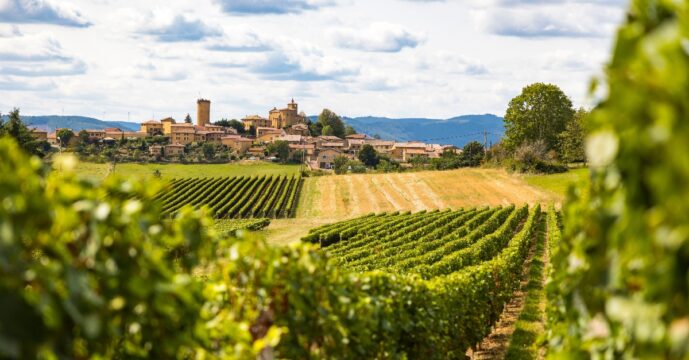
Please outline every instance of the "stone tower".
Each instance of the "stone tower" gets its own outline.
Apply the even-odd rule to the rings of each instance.
[[[210,100],[204,99],[197,99],[197,126],[203,126],[210,125]]]
[[[298,110],[298,106],[296,102],[295,104],[293,97],[291,101],[288,105],[288,109],[291,110],[297,111]]]

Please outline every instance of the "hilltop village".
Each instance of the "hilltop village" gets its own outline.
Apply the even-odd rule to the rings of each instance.
[[[227,122],[211,123],[211,101],[206,99],[197,99],[197,109],[196,124],[191,123],[190,118],[180,122],[170,117],[157,120],[148,120],[141,123],[139,131],[126,131],[116,128],[97,130],[89,129],[80,131],[78,135],[92,143],[105,144],[139,139],[144,141],[148,157],[153,160],[170,162],[179,161],[191,148],[211,144],[218,146],[231,153],[233,159],[276,159],[275,146],[270,145],[281,144],[289,152],[281,155],[294,162],[304,163],[312,170],[328,170],[333,169],[336,158],[342,157],[354,160],[364,145],[370,145],[379,154],[400,163],[404,166],[416,161],[425,161],[439,157],[446,151],[459,152],[460,150],[451,145],[429,144],[417,141],[409,142],[400,142],[375,138],[362,134],[351,133],[340,137],[331,135],[315,135],[310,129],[311,122],[304,112],[299,112],[298,104],[292,99],[285,108],[269,110],[267,118],[257,115],[248,115],[241,119],[241,127],[227,126]],[[35,129],[33,134],[39,138],[44,138],[53,145],[59,147],[64,145],[59,136],[61,128],[49,134]]]

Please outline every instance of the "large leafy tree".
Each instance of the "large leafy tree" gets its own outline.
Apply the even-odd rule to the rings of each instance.
[[[318,117],[317,122],[322,130],[327,126],[331,127],[332,135],[337,137],[344,138],[345,134],[345,126],[341,118],[335,113],[328,109],[324,109]]]
[[[561,152],[560,155],[562,160],[568,163],[573,162],[585,162],[586,158],[584,146],[585,134],[585,122],[590,113],[585,108],[579,108],[571,120],[567,124],[565,129],[559,136],[560,145],[559,146]]]
[[[374,167],[378,165],[380,159],[377,152],[372,145],[368,144],[364,144],[361,149],[358,155],[358,159],[365,165],[369,167]]]
[[[480,143],[476,141],[471,141],[464,146],[460,157],[462,166],[467,166],[472,167],[479,166],[484,157],[485,153],[484,146]]]
[[[588,161],[592,171],[589,189],[573,191],[575,198],[566,207],[564,241],[554,256],[556,277],[552,282],[552,291],[561,295],[556,299],[551,318],[553,352],[566,353],[568,358],[601,358],[684,359],[689,357],[689,188],[689,61],[686,40],[689,34],[689,1],[633,0],[628,11],[627,22],[618,31],[612,58],[606,70],[607,97],[592,112],[586,146]]]
[[[8,120],[3,123],[0,116],[0,136],[5,136],[13,138],[23,150],[29,153],[41,156],[45,154],[50,148],[49,144],[44,141],[38,141],[20,118],[20,109],[14,108],[8,115]]]
[[[333,167],[335,174],[345,174],[348,170],[349,160],[347,157],[343,156],[338,156],[334,158],[333,163]]]
[[[536,83],[525,87],[520,94],[510,101],[504,120],[506,129],[504,143],[509,150],[513,150],[522,144],[535,142],[540,140],[544,141],[548,150],[557,149],[559,134],[565,130],[567,124],[572,118],[575,112],[571,101],[567,96],[558,86],[552,84]]]
[[[289,161],[289,154],[290,150],[288,142],[283,140],[278,140],[268,145],[267,150],[269,154],[274,154],[283,162]]]
[[[57,131],[56,135],[61,144],[61,146],[65,146],[69,144],[72,138],[74,138],[75,134],[69,129],[61,129]]]

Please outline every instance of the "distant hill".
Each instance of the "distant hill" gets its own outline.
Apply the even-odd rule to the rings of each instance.
[[[121,121],[105,121],[93,118],[80,116],[60,116],[56,115],[40,116],[26,116],[22,115],[21,118],[24,123],[30,126],[36,127],[50,132],[58,128],[69,128],[76,132],[86,129],[94,129],[119,128],[125,131],[139,131],[140,125],[136,123]],[[2,118],[6,120],[6,115]]]
[[[456,145],[460,147],[472,140],[483,142],[483,131],[488,132],[488,143],[496,143],[504,134],[503,118],[489,114],[484,115],[465,115],[446,119],[410,118],[362,117],[343,117],[344,121],[355,128],[357,132],[371,135],[379,135],[382,139],[403,141],[418,140],[433,143]],[[138,131],[140,124],[122,121],[105,121],[89,117],[48,115],[49,116],[22,116],[23,121],[28,125],[33,126],[49,131],[53,131],[57,128],[69,128],[76,132],[85,129],[102,129],[112,127],[119,128],[126,131]],[[310,116],[311,121],[315,121],[318,116]]]
[[[465,115],[443,120],[439,119],[417,118],[404,118],[396,119],[381,117],[372,117],[342,118],[346,123],[354,127],[357,132],[372,136],[377,134],[383,139],[403,141],[419,140],[431,143],[452,144],[460,147],[473,140],[483,143],[484,139],[483,131],[488,132],[487,139],[489,143],[497,143],[504,133],[503,118],[489,114],[484,115]]]

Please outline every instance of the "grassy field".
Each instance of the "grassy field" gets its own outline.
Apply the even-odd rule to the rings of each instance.
[[[156,169],[159,170],[163,178],[202,177],[235,176],[266,175],[294,175],[299,173],[299,165],[284,165],[265,162],[241,162],[243,163],[220,164],[143,164],[127,163],[117,164],[115,168],[115,173],[125,177],[137,177],[142,178],[151,177]],[[110,166],[109,164],[103,164],[84,162],[80,162],[76,169],[77,173],[85,177],[99,179],[104,178],[108,173]]]
[[[548,192],[552,194],[557,200],[556,202],[560,202],[564,201],[567,191],[571,185],[578,184],[585,184],[588,180],[589,172],[588,168],[579,168],[577,169],[573,169],[565,173],[548,175],[524,175],[523,177],[526,182],[530,185]]]
[[[306,178],[295,218],[274,220],[265,231],[266,238],[272,243],[285,243],[297,240],[307,233],[310,228],[374,212],[402,210],[417,211],[427,209],[438,209],[516,204],[555,203],[560,202],[564,197],[564,192],[558,194],[556,184],[565,180],[558,178],[531,178],[511,174],[499,169],[459,169],[448,171],[436,171],[382,174],[357,174]]]

